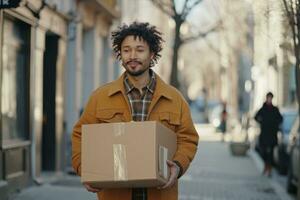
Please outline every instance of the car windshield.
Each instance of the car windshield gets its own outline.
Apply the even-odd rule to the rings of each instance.
[[[287,113],[283,114],[283,121],[281,127],[282,131],[284,134],[288,134],[290,131],[294,122],[295,122],[297,115],[297,113]]]

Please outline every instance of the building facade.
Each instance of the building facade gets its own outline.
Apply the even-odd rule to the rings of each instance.
[[[100,1],[92,0],[87,1],[73,0],[56,1],[52,0],[29,0],[21,3],[17,9],[0,9],[0,83],[1,101],[0,140],[0,199],[7,199],[10,194],[21,188],[26,187],[36,182],[43,182],[43,172],[50,172],[54,175],[61,174],[70,166],[70,137],[74,123],[78,118],[90,93],[98,86],[111,80],[119,74],[108,43],[108,37],[111,25],[120,15],[117,6],[117,2],[113,0]]]
[[[61,153],[63,141],[63,88],[64,87],[62,74],[64,67],[67,42],[67,33],[68,17],[58,12],[51,6],[41,1],[29,1],[16,9],[1,10],[0,13],[1,38],[0,43],[1,50],[0,54],[1,84],[1,151],[0,162],[1,160],[0,173],[1,180],[0,189],[0,197],[4,199],[12,192],[17,189],[27,186],[34,179],[39,178],[43,170],[62,170],[64,160]]]
[[[294,67],[295,61],[292,55],[292,37],[287,20],[284,15],[284,8],[282,2],[274,0],[270,0],[266,1],[253,1],[253,7],[255,24],[254,29],[254,66],[252,70],[252,78],[254,82],[254,98],[253,100],[254,110],[261,106],[265,98],[266,93],[270,91],[274,93],[274,98],[275,104],[286,107],[295,106],[296,101],[295,91],[296,93]]]
[[[67,149],[66,154],[68,170],[72,171],[71,166],[71,135],[74,124],[78,119],[93,90],[102,85],[115,79],[120,73],[120,68],[116,62],[110,46],[110,28],[119,24],[120,11],[118,9],[117,1],[108,0],[104,1],[91,1],[79,0],[73,9],[72,14],[72,19],[69,24],[69,40],[67,62],[65,70],[65,77],[66,83],[65,98],[67,103],[64,108],[64,117]]]

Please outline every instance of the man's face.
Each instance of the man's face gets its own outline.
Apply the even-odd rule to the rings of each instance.
[[[271,104],[272,102],[272,98],[274,97],[270,96],[267,96],[266,100],[267,104]]]
[[[138,37],[134,38],[134,36],[127,36],[123,41],[121,45],[121,56],[122,64],[128,73],[133,76],[138,76],[142,74],[149,69],[150,65],[150,62],[153,57],[153,53],[150,50],[149,46],[146,41],[145,41],[141,38]]]

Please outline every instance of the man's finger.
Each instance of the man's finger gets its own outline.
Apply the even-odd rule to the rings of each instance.
[[[161,189],[165,189],[169,187],[171,184],[171,180],[167,182]]]
[[[171,166],[169,167],[174,166],[175,163],[169,160],[167,160],[168,167],[169,166]]]
[[[173,173],[170,177],[169,181],[161,188],[163,189],[167,188],[171,186],[175,183],[176,175],[174,174]]]
[[[92,192],[100,192],[102,190],[94,188],[89,188],[89,191]]]
[[[100,190],[93,188],[88,188],[86,189],[90,192],[99,192]]]
[[[157,188],[160,189],[165,189],[170,187],[174,185],[176,181],[178,174],[178,172],[175,172],[171,170],[171,172],[169,179],[167,183],[161,187]],[[173,168],[171,167],[177,167],[177,166],[173,161],[167,160],[167,164],[170,168],[171,169]]]
[[[100,192],[102,190],[98,188],[94,188],[87,184],[85,184],[86,189],[90,192],[95,192],[93,193],[98,192]]]
[[[159,187],[159,189],[163,189],[167,188],[170,184],[172,180],[171,178],[170,178],[167,183],[166,182],[163,186]]]

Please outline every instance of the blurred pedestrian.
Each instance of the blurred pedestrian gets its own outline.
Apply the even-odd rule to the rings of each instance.
[[[273,160],[273,150],[274,148],[277,144],[277,132],[281,123],[283,119],[281,114],[280,113],[278,108],[272,104],[273,94],[269,91],[266,96],[266,100],[263,105],[258,111],[255,116],[255,120],[260,124],[261,131],[259,137],[259,150],[262,157],[264,161],[264,166],[263,175],[271,176]]]
[[[227,123],[228,113],[226,107],[226,102],[223,102],[222,106],[222,110],[220,116],[220,130],[222,134],[222,141],[226,140],[225,139],[225,137],[227,129]]]

